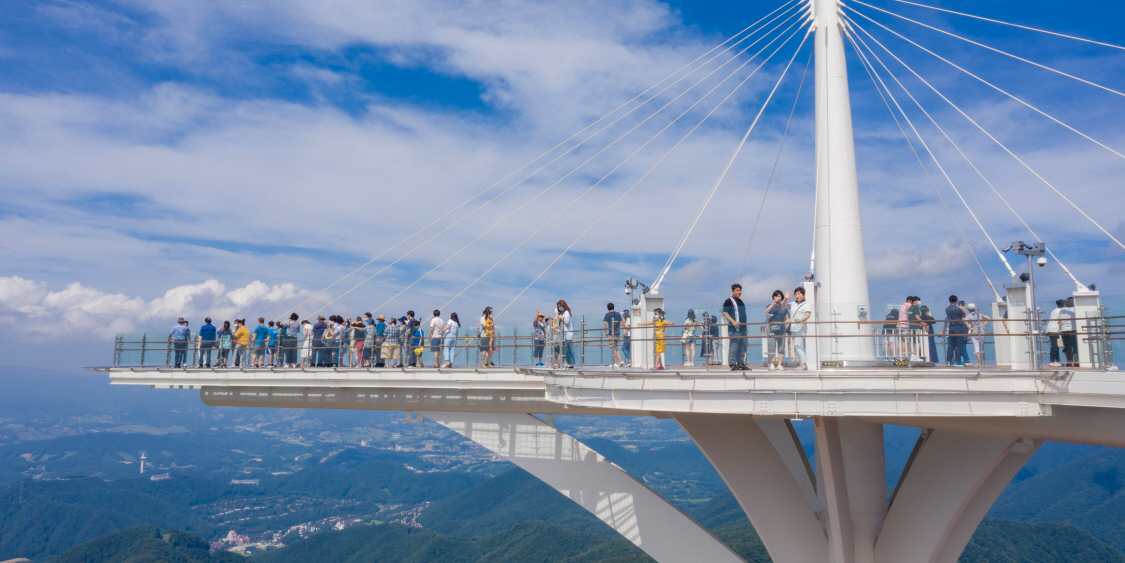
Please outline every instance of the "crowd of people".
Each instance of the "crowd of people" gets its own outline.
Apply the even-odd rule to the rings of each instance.
[[[533,365],[542,367],[571,368],[576,365],[574,314],[565,300],[559,300],[548,315],[537,310],[524,343],[499,344],[492,308],[486,306],[475,326],[464,327],[456,312],[445,317],[436,309],[428,320],[417,319],[413,310],[397,318],[367,313],[348,318],[337,315],[302,320],[295,312],[286,320],[269,321],[260,316],[252,329],[244,319],[225,321],[217,328],[208,317],[193,340],[189,322],[181,318],[170,333],[175,367],[189,367],[189,359],[197,367],[423,367],[453,367],[459,353],[465,352],[458,364],[493,368],[496,355],[503,346],[530,346]],[[750,325],[764,325],[763,353],[768,370],[785,370],[787,354],[797,370],[807,370],[806,336],[813,314],[801,285],[789,292],[773,291],[761,324],[749,321],[740,283],[735,283],[722,306],[721,317],[689,310],[680,326],[667,319],[664,309],[656,308],[650,320],[639,321],[639,304],[619,311],[609,302],[595,345],[608,347],[613,367],[632,367],[632,334],[645,328],[644,338],[651,340],[652,369],[663,370],[669,327],[679,327],[685,365],[696,365],[698,355],[706,365],[720,365],[724,345],[730,370],[745,370]],[[939,361],[936,338],[946,337],[945,364],[953,366],[970,365],[970,345],[977,365],[983,365],[986,325],[993,320],[978,308],[951,295],[941,320],[916,296],[908,296],[900,307],[890,311],[878,332],[882,357],[905,361]],[[1061,366],[1060,350],[1065,355],[1067,367],[1078,364],[1073,298],[1059,301],[1047,324],[1051,366]],[[467,334],[462,344],[457,345],[462,329]],[[721,336],[721,325],[726,325],[727,335]]]

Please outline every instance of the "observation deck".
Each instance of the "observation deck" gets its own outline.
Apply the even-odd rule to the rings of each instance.
[[[527,367],[427,369],[397,368],[154,368],[146,367],[94,368],[108,373],[112,383],[167,388],[199,389],[204,403],[215,405],[243,405],[431,411],[608,414],[718,413],[791,418],[818,416],[899,417],[1049,417],[1057,406],[1125,409],[1125,379],[1118,372],[1070,368],[1019,372],[1003,369],[882,367],[771,371],[760,369],[743,371],[683,366],[659,371],[594,367],[569,370]]]

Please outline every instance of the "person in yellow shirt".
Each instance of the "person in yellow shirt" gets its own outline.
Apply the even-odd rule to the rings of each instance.
[[[654,367],[650,369],[659,370],[664,370],[664,354],[666,349],[665,330],[666,327],[673,324],[665,319],[664,311],[660,308],[654,310],[654,320],[650,322],[646,322],[640,323],[641,326],[650,325],[654,326],[653,337]]]
[[[236,319],[234,322],[236,326],[233,339],[234,357],[234,366],[238,367],[246,363],[248,359],[248,351],[251,335],[250,331],[245,325],[245,320]]]

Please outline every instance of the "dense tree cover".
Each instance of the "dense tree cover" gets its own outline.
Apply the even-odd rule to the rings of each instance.
[[[526,520],[538,520],[573,530],[604,535],[616,535],[612,529],[580,506],[521,469],[515,468],[473,488],[431,505],[420,516],[419,523],[429,529],[452,535],[473,536],[489,536],[511,528]]]
[[[960,559],[961,563],[1125,563],[1125,556],[1075,526],[1064,523],[1026,523],[987,518],[978,529]]]
[[[1077,526],[1119,550],[1125,550],[1125,449],[1107,449],[1094,455],[1078,459],[1046,471],[1041,471],[1007,489],[990,512],[993,517],[1031,522],[1066,522]]]
[[[65,552],[54,559],[53,563],[246,563],[246,558],[239,555],[225,552],[209,553],[209,544],[197,535],[175,529],[162,534],[157,526],[136,526],[109,534],[81,544]]]

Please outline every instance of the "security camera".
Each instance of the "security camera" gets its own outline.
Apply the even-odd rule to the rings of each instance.
[[[1047,264],[1047,260],[1044,256],[1040,256],[1036,261],[1037,265],[1041,267],[1045,266]]]

